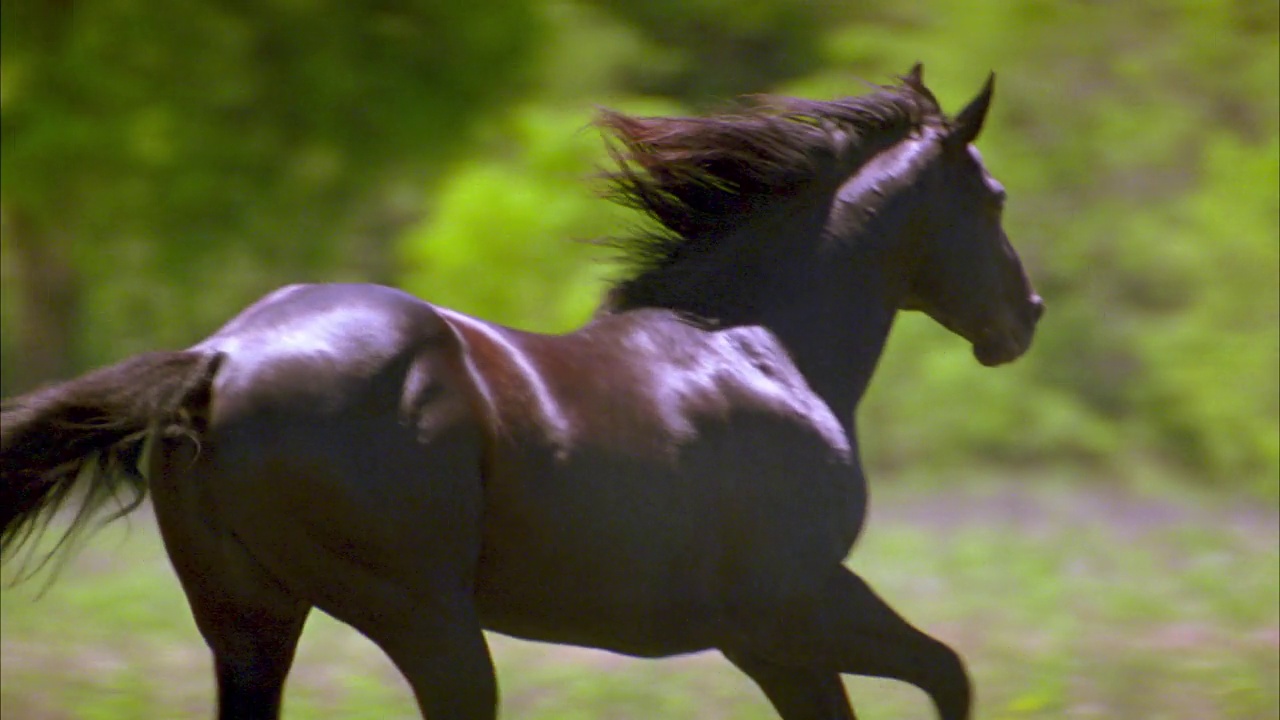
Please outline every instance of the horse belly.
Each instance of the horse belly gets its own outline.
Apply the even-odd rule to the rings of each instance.
[[[796,442],[792,451],[748,449],[737,434],[703,433],[702,442],[684,450],[675,465],[606,456],[582,458],[566,466],[549,456],[497,464],[486,477],[483,541],[476,591],[482,618],[488,628],[523,638],[596,647],[639,656],[662,656],[719,646],[732,629],[736,608],[771,595],[781,597],[820,584],[846,555],[861,524],[865,498],[860,479],[849,466],[831,463],[813,446]]]
[[[489,629],[527,639],[595,647],[638,656],[664,656],[714,646],[717,611],[714,575],[714,531],[696,497],[679,490],[676,477],[630,465],[587,464],[532,474],[524,463],[520,473],[495,473],[486,479],[484,538],[477,578],[477,598],[482,620]]]

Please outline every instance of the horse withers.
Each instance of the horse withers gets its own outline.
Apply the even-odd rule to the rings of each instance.
[[[611,179],[615,196],[653,218],[653,231],[612,241],[629,267],[588,325],[559,337],[521,332],[429,304],[394,289],[368,285],[294,285],[268,295],[189,350],[146,354],[6,402],[0,434],[0,518],[5,558],[43,527],[77,484],[86,488],[72,532],[122,489],[131,509],[149,491],[165,546],[215,663],[220,718],[275,718],[300,631],[313,606],[353,626],[383,649],[407,678],[426,717],[484,720],[497,715],[497,684],[482,630],[651,658],[715,648],[755,681],[785,720],[853,718],[840,673],[897,678],[922,688],[945,720],[970,717],[970,681],[956,652],[908,624],[842,563],[862,528],[867,501],[853,418],[898,309],[920,309],[969,342],[983,365],[1005,364],[1026,351],[1043,308],[1000,225],[1004,194],[973,148],[991,100],[992,81],[954,118],[945,117],[915,66],[901,81],[865,96],[824,102],[772,97],[729,116],[641,118],[606,112],[601,119],[619,166]]]

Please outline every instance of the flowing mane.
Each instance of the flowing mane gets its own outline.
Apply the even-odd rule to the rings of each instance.
[[[725,243],[765,211],[807,193],[832,192],[872,156],[925,125],[945,122],[935,98],[913,73],[869,95],[826,101],[770,96],[756,97],[738,113],[704,117],[633,117],[605,110],[597,122],[609,137],[610,151],[619,168],[607,175],[607,197],[641,211],[657,225],[628,236],[608,239],[602,243],[616,250],[628,272],[614,283],[605,311],[648,306],[683,310],[712,319],[723,319],[714,299],[730,295],[713,287],[736,282],[726,277]]]

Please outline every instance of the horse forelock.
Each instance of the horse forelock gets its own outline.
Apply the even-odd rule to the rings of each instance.
[[[878,152],[929,125],[942,124],[945,120],[932,93],[909,77],[869,95],[824,101],[775,96],[757,96],[741,112],[703,117],[636,117],[605,110],[597,122],[605,130],[617,169],[607,175],[607,196],[648,216],[657,226],[626,237],[605,240],[630,271],[613,285],[614,306],[621,308],[649,305],[681,306],[694,288],[671,288],[671,283],[685,284],[691,275],[705,275],[687,265],[699,264],[765,210],[806,195],[832,191]]]

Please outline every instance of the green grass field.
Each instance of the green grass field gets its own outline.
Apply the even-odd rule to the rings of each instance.
[[[964,491],[912,492],[893,487],[877,490],[867,531],[849,562],[910,619],[956,646],[969,662],[978,692],[977,718],[1120,718],[1140,720],[1270,720],[1280,715],[1280,535],[1277,508],[1166,493],[1155,496],[999,484]],[[146,512],[95,535],[41,598],[39,581],[3,590],[0,712],[5,720],[211,717],[213,704],[210,663]],[[506,719],[686,718],[736,720],[775,718],[762,696],[718,655],[705,654],[664,661],[640,661],[593,651],[527,643],[491,635]],[[303,639],[284,705],[286,718],[416,718],[407,687],[376,647],[346,627],[315,612]],[[849,678],[850,692],[864,720],[932,717],[925,696],[899,683]]]

